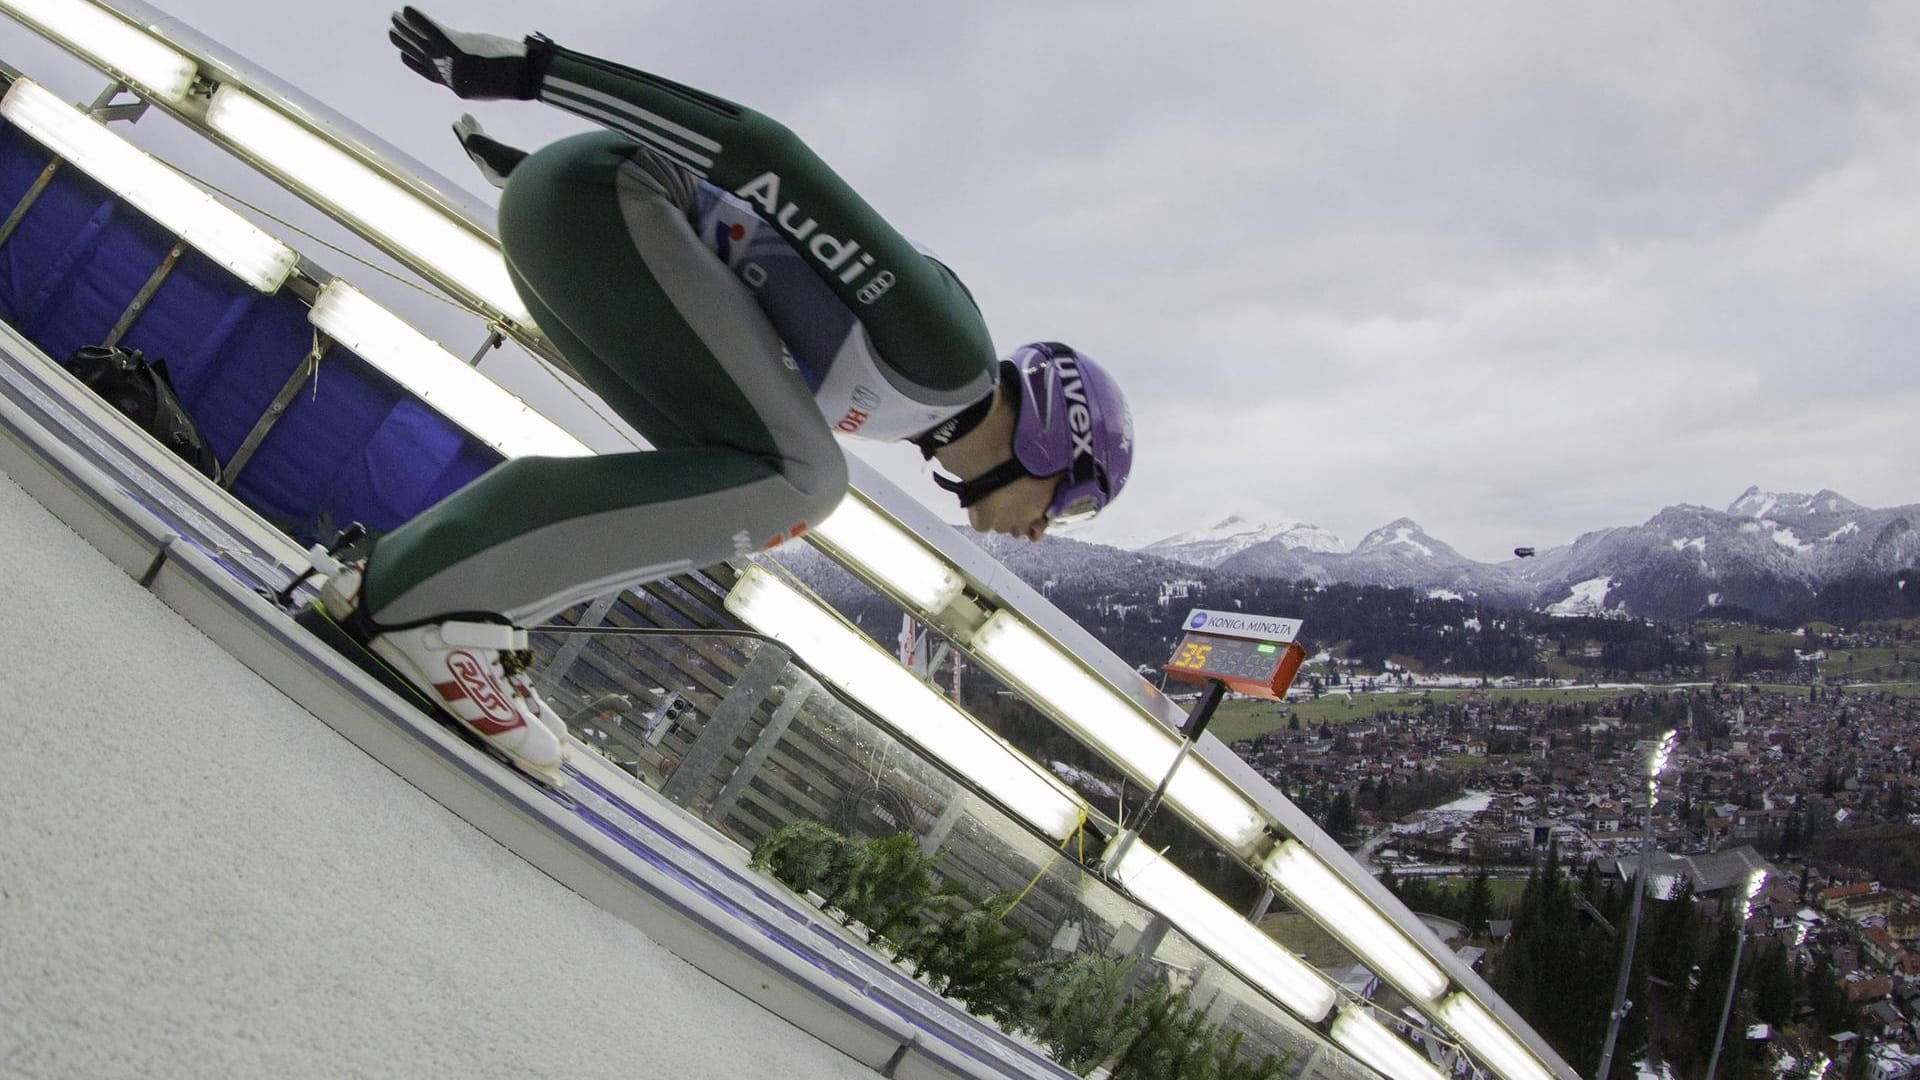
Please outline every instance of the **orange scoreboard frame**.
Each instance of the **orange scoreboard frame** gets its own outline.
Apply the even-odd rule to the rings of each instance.
[[[1183,625],[1184,635],[1162,670],[1171,678],[1186,682],[1218,681],[1237,694],[1272,700],[1283,699],[1305,659],[1305,649],[1296,642],[1301,620],[1242,615],[1238,613],[1194,609]]]

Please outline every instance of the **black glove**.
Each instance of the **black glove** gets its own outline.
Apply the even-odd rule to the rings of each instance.
[[[410,5],[392,16],[389,39],[401,51],[401,59],[408,67],[428,79],[446,86],[462,99],[535,99],[553,44],[539,34],[517,41],[491,35],[450,31]]]
[[[513,169],[528,156],[527,152],[500,142],[487,135],[473,116],[464,113],[453,126],[454,132],[468,156],[477,165],[488,182],[496,188],[504,188]]]

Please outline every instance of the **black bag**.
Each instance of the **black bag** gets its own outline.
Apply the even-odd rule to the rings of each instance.
[[[220,463],[181,404],[171,384],[163,360],[147,362],[140,351],[117,347],[82,346],[66,362],[67,369],[98,395],[160,441],[169,450],[217,483],[222,478]]]

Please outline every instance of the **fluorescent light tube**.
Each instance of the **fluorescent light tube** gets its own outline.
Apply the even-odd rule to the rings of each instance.
[[[1669,730],[1662,737],[1649,760],[1648,771],[1648,827],[1651,828],[1653,808],[1657,804],[1659,792],[1659,780],[1669,761],[1677,735],[1677,730]]]
[[[1554,1080],[1554,1075],[1477,1001],[1465,992],[1457,992],[1446,999],[1438,1008],[1437,1015],[1460,1039],[1465,1048],[1505,1080]]]
[[[724,601],[727,609],[749,625],[783,643],[824,678],[863,704],[931,755],[968,777],[1012,812],[1048,836],[1062,841],[1074,833],[1082,819],[1082,801],[1047,773],[922,682],[869,639],[761,567],[752,566],[742,575]]]
[[[938,613],[960,594],[965,583],[957,572],[900,525],[881,514],[856,493],[850,492],[833,513],[812,528],[811,533],[852,558],[923,612]]]
[[[309,314],[313,325],[425,400],[435,409],[509,457],[530,455],[587,456],[593,451],[482,374],[341,279],[335,279],[321,289]]]
[[[1332,982],[1299,959],[1155,851],[1135,843],[1110,872],[1136,899],[1174,923],[1184,934],[1303,1019],[1316,1024],[1330,1012],[1338,997]]]
[[[365,232],[414,257],[512,321],[528,328],[534,324],[512,285],[497,244],[339,148],[332,141],[230,85],[215,92],[206,114],[206,124]]]
[[[296,253],[169,168],[109,130],[106,126],[27,78],[19,78],[0,101],[0,114],[54,153],[92,177],[262,293],[274,293],[294,269]]]
[[[1390,1080],[1448,1080],[1445,1076],[1421,1053],[1367,1013],[1365,1005],[1353,1003],[1342,1009],[1331,1025],[1330,1034],[1335,1043]]]
[[[1415,943],[1374,905],[1299,842],[1291,840],[1280,843],[1263,865],[1267,874],[1295,904],[1334,933],[1377,974],[1411,997],[1427,1003],[1436,999],[1448,988],[1448,977]]]
[[[1149,789],[1156,787],[1174,761],[1179,744],[1177,735],[1154,720],[1009,611],[994,613],[973,636],[971,646],[979,658],[1049,711],[1086,743],[1111,755]],[[1166,799],[1185,813],[1194,824],[1243,855],[1264,833],[1264,821],[1251,802],[1191,754],[1174,775]]]
[[[1664,771],[1670,759],[1677,737],[1677,730],[1667,730],[1660,739],[1649,761],[1648,772],[1650,778],[1657,779]]]
[[[1747,923],[1751,920],[1754,900],[1765,885],[1768,871],[1763,867],[1752,871],[1742,892],[1742,919],[1738,929],[1741,934],[1745,933]]]
[[[192,60],[135,26],[85,0],[0,0],[0,10],[18,19],[46,37],[113,74],[124,78],[137,90],[173,103],[185,99],[198,71]]]

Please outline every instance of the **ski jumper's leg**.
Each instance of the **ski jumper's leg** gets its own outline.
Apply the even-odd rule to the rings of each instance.
[[[783,362],[781,341],[743,284],[699,241],[689,217],[694,194],[689,174],[621,135],[595,132],[564,140],[534,154],[514,169],[499,206],[502,242],[515,283],[538,323],[591,387],[656,446],[656,450],[581,458],[521,458],[503,464],[377,542],[366,576],[366,611],[381,625],[401,625],[458,612],[498,614],[522,626],[617,588],[710,564],[796,534],[831,511],[846,492],[846,461],[801,376]]]

